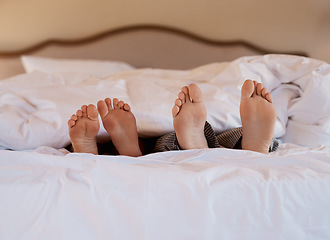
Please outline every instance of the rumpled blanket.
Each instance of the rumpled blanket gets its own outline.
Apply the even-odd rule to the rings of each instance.
[[[196,83],[203,91],[208,114],[207,120],[217,133],[235,127],[241,126],[239,111],[240,93],[241,86],[246,79],[252,79],[263,83],[266,88],[272,93],[277,113],[277,120],[274,135],[283,142],[293,143],[304,146],[330,145],[330,64],[310,58],[286,55],[265,55],[261,56],[243,57],[231,62],[214,63],[185,71],[157,69],[138,69],[118,73],[101,78],[82,73],[70,72],[51,74],[40,72],[34,72],[13,77],[0,82],[0,145],[2,149],[12,149],[16,150],[33,149],[42,146],[50,146],[56,148],[61,148],[67,145],[70,141],[68,132],[67,121],[83,104],[96,104],[98,100],[108,97],[112,98],[116,97],[130,104],[137,121],[138,131],[141,137],[159,136],[169,132],[173,131],[171,109],[181,87],[190,83]],[[101,127],[98,136],[101,141],[109,140],[108,133]]]

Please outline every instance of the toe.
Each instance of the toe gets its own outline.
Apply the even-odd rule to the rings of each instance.
[[[273,99],[271,94],[269,93],[268,92],[265,96],[265,98],[268,102],[273,103]]]
[[[174,107],[172,109],[172,114],[173,118],[177,116],[180,110],[180,108],[178,106],[174,105]]]
[[[109,113],[109,109],[105,101],[101,100],[99,101],[98,101],[97,105],[97,109],[102,119]]]
[[[259,96],[261,96],[261,92],[263,88],[263,85],[260,83],[258,83],[256,89],[256,94]]]
[[[268,90],[265,88],[264,87],[261,91],[261,95],[264,99],[265,98],[267,93],[268,93]]]
[[[178,98],[179,99],[176,99],[174,104],[179,107],[181,107],[183,103],[182,104],[182,100]]]
[[[75,124],[77,122],[72,119],[71,118],[68,122],[68,125],[71,129]]]
[[[84,117],[86,116],[87,118],[87,105],[83,105],[81,108],[83,118]]]
[[[186,99],[185,94],[185,93],[181,91],[178,95],[178,99],[181,100],[181,104],[183,104],[185,101],[185,97]]]
[[[120,101],[116,98],[114,98],[113,101],[113,108],[115,109],[119,109],[118,102]]]
[[[111,99],[110,98],[106,98],[105,101],[106,104],[109,110],[114,109],[112,108]]]
[[[254,90],[253,95],[256,95],[257,93],[257,86],[258,82],[257,81],[253,81],[254,86]]]
[[[79,118],[83,116],[83,114],[82,110],[79,109],[78,111],[77,109],[76,116]]]
[[[119,108],[122,109],[123,109],[123,107],[125,103],[123,101],[119,101],[118,104]]]
[[[87,115],[89,119],[93,120],[97,120],[98,118],[98,112],[96,108],[93,104],[89,104],[91,105],[88,105],[87,110]]]
[[[71,116],[71,120],[76,121],[78,118],[76,114],[74,114]]]
[[[250,80],[246,80],[243,85],[241,91],[241,98],[245,99],[248,98],[252,97],[253,93],[254,95],[255,88],[255,84],[254,82]]]
[[[185,86],[181,89],[185,96],[185,101],[183,102],[190,102],[190,99],[189,90],[187,86]]]
[[[130,111],[131,108],[130,107],[126,102],[123,107],[124,110],[126,111]]]
[[[203,95],[201,89],[195,84],[190,84],[188,87],[191,100],[193,101],[191,102],[197,102],[195,103],[203,102]]]

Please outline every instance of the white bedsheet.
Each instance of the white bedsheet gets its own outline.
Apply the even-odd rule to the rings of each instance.
[[[141,69],[123,72],[103,78],[92,77],[84,74],[72,73],[50,74],[39,72],[35,72],[18,76],[0,82],[0,146],[14,150],[33,149],[41,146],[64,147],[69,143],[67,121],[74,112],[83,104],[96,103],[100,99],[117,97],[129,103],[136,117],[139,134],[143,136],[156,136],[173,131],[171,109],[179,91],[182,86],[193,82],[198,84],[203,91],[208,112],[208,120],[217,132],[241,125],[239,113],[240,90],[241,86],[246,79],[252,79],[263,83],[274,96],[274,102],[278,116],[275,132],[275,136],[286,142],[307,146],[315,146],[321,144],[330,146],[330,103],[329,99],[330,85],[330,65],[324,62],[302,57],[283,55],[267,55],[241,58],[232,62],[218,63],[211,64],[187,71],[179,71],[155,69]],[[101,128],[99,134],[99,138],[108,138],[105,130]]]
[[[15,149],[36,149],[31,151],[18,151],[0,150],[0,239],[153,239],[226,239],[309,240],[330,239],[330,105],[328,95],[330,91],[330,66],[326,63],[307,58],[279,55],[269,55],[243,58],[229,63],[215,63],[188,71],[177,71],[154,69],[139,69],[101,78],[75,73],[50,74],[35,72],[0,81],[0,147]],[[179,90],[183,85],[195,82],[202,88],[208,110],[208,120],[217,132],[240,125],[239,112],[240,88],[245,79],[253,79],[263,83],[272,92],[278,116],[275,133],[282,141],[311,146],[323,145],[311,148],[282,143],[279,150],[268,155],[242,150],[218,149],[206,149],[157,153],[135,158],[123,156],[104,156],[70,153],[60,148],[69,143],[66,121],[82,104],[94,103],[106,97],[118,97],[131,105],[137,120],[139,133],[144,136],[160,135],[172,130],[171,108]],[[101,128],[99,138],[106,138],[106,132]]]
[[[290,145],[282,145],[277,152],[266,155],[248,151],[223,149],[207,149],[158,153],[136,158],[121,156],[98,156],[87,154],[65,154],[65,150],[61,151],[47,147],[40,148],[32,152],[0,150],[0,239],[45,239],[49,240],[96,239],[192,239],[225,239],[254,240],[258,239],[277,240],[285,239],[296,240],[320,240],[330,239],[330,148],[320,147],[311,149]]]

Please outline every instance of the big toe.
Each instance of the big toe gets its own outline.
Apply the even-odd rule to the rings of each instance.
[[[105,101],[101,100],[99,101],[98,101],[97,105],[97,109],[102,119],[109,113],[109,110],[107,105]]]
[[[251,80],[246,80],[243,85],[241,91],[241,97],[244,98],[250,98],[253,94],[255,90],[255,86],[253,81]]]
[[[87,115],[89,119],[93,120],[97,120],[98,118],[98,112],[96,107],[92,104],[91,104],[87,106]]]
[[[203,95],[201,89],[195,84],[190,84],[188,87],[189,91],[189,95],[193,103],[194,102],[202,102],[203,100]]]

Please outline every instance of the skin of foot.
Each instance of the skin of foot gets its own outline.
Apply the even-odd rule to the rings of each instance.
[[[178,97],[175,101],[173,109],[172,108],[173,124],[174,128],[178,142],[181,148],[185,150],[190,149],[209,148],[204,134],[204,127],[207,115],[207,111],[205,105],[203,101],[203,95],[201,89],[195,84],[191,84],[188,86],[184,86],[179,93]]]
[[[98,111],[100,115],[105,129],[109,134],[114,145],[119,154],[128,156],[137,157],[142,155],[139,143],[138,135],[137,131],[136,120],[131,110],[130,106],[126,103],[115,98],[111,101],[110,97],[104,100],[100,100],[97,104]]]
[[[76,113],[72,115],[68,122],[69,129],[69,133],[74,152],[87,153],[98,154],[97,144],[96,140],[96,136],[98,132],[100,127],[98,117],[98,111],[94,105],[83,105]]]
[[[241,114],[242,128],[243,133],[242,142],[242,150],[250,150],[266,154],[268,154],[270,145],[273,137],[276,119],[276,111],[273,102],[272,96],[262,84],[255,81],[250,80],[246,80],[243,85],[241,91],[240,116]]]

